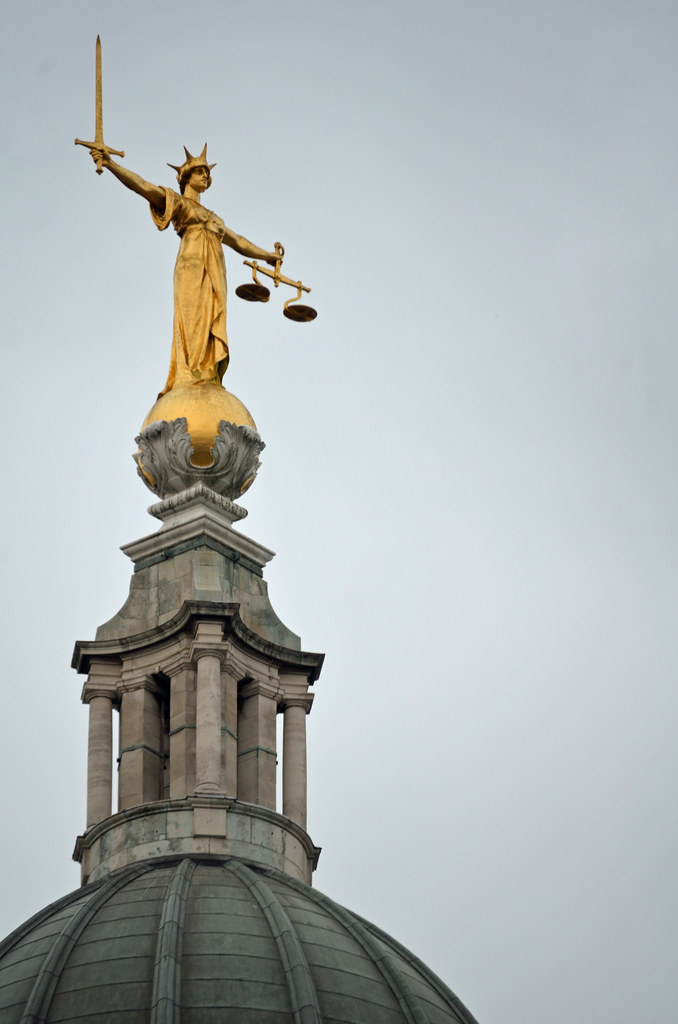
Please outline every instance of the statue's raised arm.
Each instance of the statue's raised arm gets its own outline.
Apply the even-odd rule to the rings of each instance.
[[[160,210],[163,208],[165,199],[165,189],[148,182],[139,175],[125,167],[113,161],[108,150],[101,150],[94,146],[90,146],[90,153],[97,167],[105,167],[123,184],[132,191],[142,196],[153,206]]]

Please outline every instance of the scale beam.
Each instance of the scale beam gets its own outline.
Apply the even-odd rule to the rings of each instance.
[[[245,260],[244,265],[251,267],[257,273],[262,273],[268,277],[273,279],[276,288],[282,283],[296,288],[308,293],[312,290],[308,287],[303,285],[300,281],[296,281],[280,274],[278,270],[272,270],[258,264],[257,261],[251,261]]]
[[[316,318],[317,313],[314,308],[298,302],[303,292],[310,293],[311,289],[301,282],[282,275],[280,271],[284,254],[284,249],[280,243],[275,243],[275,250],[278,256],[274,270],[260,265],[257,261],[243,260],[244,264],[252,269],[253,282],[238,286],[236,290],[237,296],[251,302],[268,302],[270,297],[270,290],[258,281],[257,274],[263,274],[273,280],[276,289],[281,283],[297,289],[297,295],[284,303],[283,314],[289,319],[299,322],[308,322]]]

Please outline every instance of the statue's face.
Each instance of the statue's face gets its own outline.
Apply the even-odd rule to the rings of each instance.
[[[188,184],[194,189],[199,192],[203,192],[209,187],[210,181],[210,175],[207,167],[198,167],[192,171],[188,180]]]

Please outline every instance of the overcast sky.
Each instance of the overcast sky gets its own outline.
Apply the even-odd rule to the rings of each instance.
[[[105,139],[147,180],[170,186],[185,145],[217,162],[206,202],[233,228],[261,246],[284,242],[286,272],[310,285],[319,318],[309,326],[287,322],[277,292],[266,307],[239,302],[233,292],[249,273],[228,250],[230,367],[224,382],[250,409],[268,448],[240,530],[279,553],[266,572],[274,608],[308,648],[327,654],[310,723],[310,834],[323,849],[315,885],[400,939],[441,975],[483,1024],[664,1024],[676,1015],[676,685],[678,389],[678,8],[665,0],[485,0],[203,3],[2,0],[0,19],[4,204],[1,264],[5,478],[2,539],[5,568],[0,776],[3,780],[1,934],[79,883],[71,849],[85,822],[86,713],[69,659],[75,639],[89,639],[125,600],[132,565],[117,548],[156,529],[131,457],[135,436],[166,376],[171,336],[175,233],[155,230],[146,203],[95,167],[73,140],[94,134],[94,41],[102,36]]]

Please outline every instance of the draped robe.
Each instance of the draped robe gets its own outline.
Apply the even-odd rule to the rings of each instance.
[[[152,217],[159,230],[165,230],[171,222],[181,239],[174,272],[174,315],[172,349],[168,377],[161,395],[176,387],[188,384],[212,383],[220,384],[229,361],[229,354],[226,330],[226,270],[222,244],[225,228],[224,222],[209,209],[165,187],[165,208],[160,212],[151,205]]]

